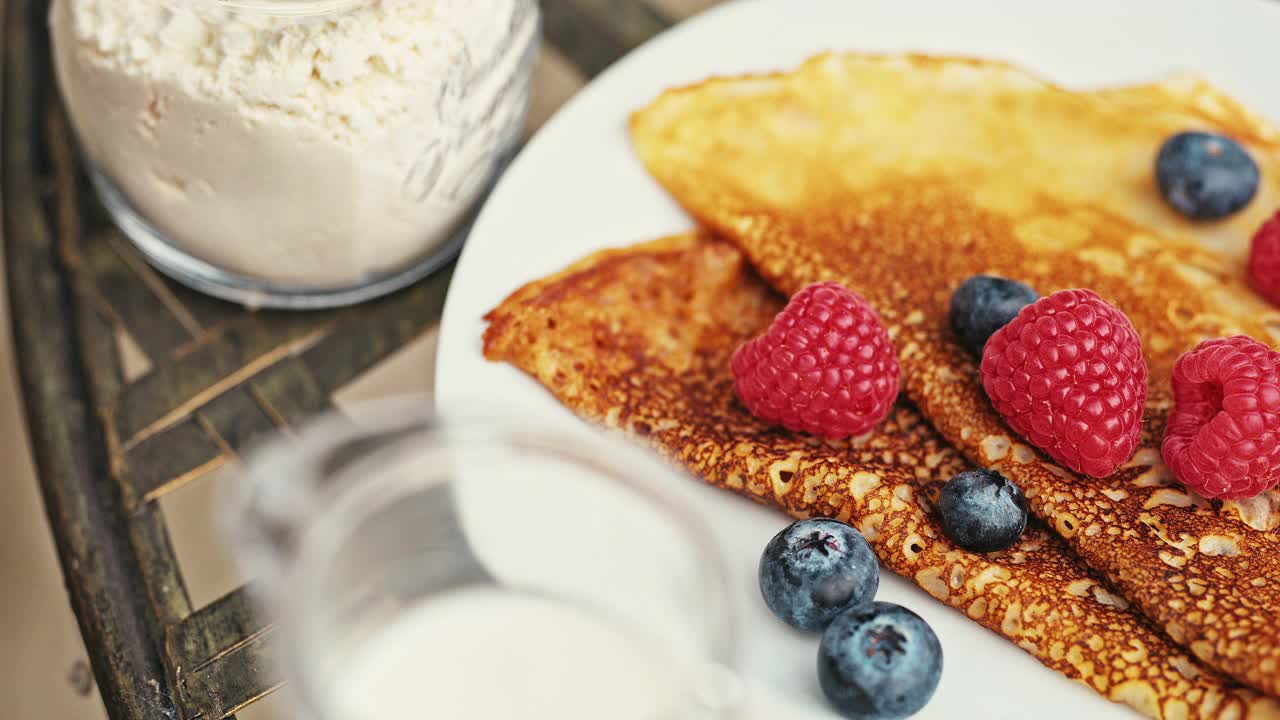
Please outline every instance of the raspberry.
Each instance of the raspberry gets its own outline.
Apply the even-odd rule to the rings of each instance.
[[[1280,305],[1280,210],[1273,217],[1262,225],[1253,237],[1248,262],[1248,275],[1250,284],[1257,293],[1273,304]]]
[[[1179,358],[1174,366],[1172,384],[1175,404],[1169,418],[1161,450],[1166,464],[1181,482],[1204,497],[1249,498],[1280,484],[1280,354],[1248,336],[1236,336],[1205,341]]]
[[[1147,366],[1141,352],[1141,341],[1127,317],[1088,289],[1061,290],[1024,308],[1015,319],[992,335],[985,348],[981,366],[983,385],[995,408],[1015,431],[1063,465],[1093,477],[1106,477],[1132,456],[1139,441],[1146,396]]]
[[[731,360],[737,395],[755,416],[793,430],[835,439],[864,434],[883,420],[897,399],[900,370],[895,351],[880,318],[864,298],[836,283],[828,282],[809,285],[794,295],[784,310],[778,314],[765,334],[742,344]]]

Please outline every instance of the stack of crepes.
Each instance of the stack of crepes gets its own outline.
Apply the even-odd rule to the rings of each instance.
[[[1170,372],[1174,359],[1204,339],[1243,333],[1274,344],[1280,315],[1246,288],[1242,259],[1253,231],[1280,205],[1280,133],[1194,77],[1091,92],[1064,91],[1006,64],[965,59],[844,54],[821,56],[786,74],[717,79],[666,93],[632,117],[633,144],[650,172],[706,228],[691,234],[600,254],[519,290],[489,315],[485,355],[526,370],[582,416],[627,431],[710,483],[799,516],[830,515],[859,527],[886,566],[1060,672],[1149,717],[1280,719],[1280,491],[1245,501],[1208,501],[1182,488],[1160,460],[1159,445],[1171,403]],[[961,281],[980,272],[1023,280],[1044,295],[1063,288],[1089,287],[1128,314],[1140,334],[1151,373],[1143,440],[1131,461],[1107,479],[1082,478],[1056,465],[1010,430],[985,398],[973,359],[957,345],[946,318],[949,298]],[[902,400],[886,422],[868,436],[833,443],[758,421],[735,399],[729,358],[740,343],[765,329],[790,292],[825,279],[837,281],[869,298],[891,332],[902,366]],[[1166,137],[1189,128],[1225,133],[1244,143],[1262,169],[1263,185],[1250,207],[1225,222],[1194,225],[1164,206],[1151,173],[1155,154]],[[959,550],[943,535],[931,502],[944,481],[972,465],[996,468],[1023,488],[1039,521],[1009,550],[985,555]]]

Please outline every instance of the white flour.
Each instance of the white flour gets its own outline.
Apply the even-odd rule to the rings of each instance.
[[[497,149],[517,134],[527,102],[527,69],[521,65],[537,31],[529,0],[374,0],[357,9],[329,17],[300,19],[229,13],[185,0],[55,0],[50,14],[58,76],[74,125],[87,153],[151,223],[189,254],[231,271],[256,278],[318,287],[354,284],[373,273],[406,267],[445,239],[481,188]]]

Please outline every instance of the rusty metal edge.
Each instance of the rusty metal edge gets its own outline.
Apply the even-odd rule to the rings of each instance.
[[[106,450],[78,349],[77,325],[64,268],[60,266],[37,186],[36,149],[42,142],[42,79],[47,79],[47,52],[43,13],[47,4],[38,0],[8,0],[4,4],[2,129],[0,163],[3,191],[3,224],[13,341],[33,454],[40,476],[42,494],[71,601],[106,709],[113,720],[172,720],[176,714],[158,635],[161,626],[140,589],[143,578],[129,542],[128,524],[116,483],[110,480]]]

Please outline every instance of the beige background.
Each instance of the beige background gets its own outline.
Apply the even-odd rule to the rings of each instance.
[[[0,518],[0,690],[0,715],[17,720],[101,720],[106,717],[86,664],[83,646],[66,596],[28,452],[12,355],[7,346],[0,354]],[[240,581],[217,545],[208,514],[220,480],[215,472],[165,497],[163,505],[196,607],[223,595]],[[435,336],[430,334],[402,350],[343,391],[338,399],[340,405],[402,392],[428,390],[433,373]],[[544,52],[537,71],[537,88],[529,127],[537,127],[581,86],[581,77],[563,58]],[[715,0],[650,0],[676,18],[715,4]],[[269,700],[239,715],[247,720],[280,717],[280,708]],[[9,343],[7,292],[0,292],[0,331]]]

